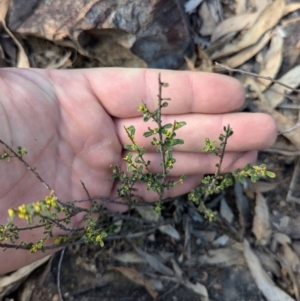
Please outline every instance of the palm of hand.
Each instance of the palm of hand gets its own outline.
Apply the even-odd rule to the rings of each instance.
[[[122,162],[125,152],[122,147],[128,140],[123,127],[133,124],[137,130],[137,140],[140,146],[149,145],[141,135],[149,125],[144,123],[136,109],[143,99],[151,111],[156,108],[157,82],[158,70],[105,69],[61,71],[8,69],[0,71],[0,114],[1,118],[0,139],[15,148],[20,145],[28,150],[25,160],[31,167],[35,168],[43,179],[55,192],[60,199],[64,202],[88,198],[80,182],[84,182],[91,196],[99,196],[109,198],[116,196],[116,186],[111,177],[111,165],[118,164],[125,168]],[[198,184],[203,174],[214,172],[216,160],[201,153],[205,137],[209,137],[216,140],[224,125],[231,124],[234,130],[237,129],[229,145],[224,164],[229,164],[237,153],[247,152],[240,160],[231,165],[232,170],[256,159],[256,149],[267,147],[272,144],[276,136],[276,126],[270,117],[260,114],[233,114],[227,113],[240,107],[244,97],[243,89],[237,82],[229,78],[211,74],[165,71],[162,78],[170,83],[167,94],[173,101],[165,111],[164,122],[187,121],[187,126],[180,130],[180,138],[185,139],[185,144],[175,149],[176,166],[169,175],[177,177],[184,173],[189,176],[181,186],[166,193],[170,196],[186,193]],[[43,184],[15,158],[9,162],[0,162],[0,224],[5,224],[7,220],[7,209],[16,207],[42,199],[49,193]],[[15,258],[12,253],[3,252],[0,258],[3,273],[23,265],[44,255],[40,254],[33,256],[28,254]],[[160,157],[153,149],[149,148],[147,158],[154,162],[153,171],[157,172]],[[41,237],[42,230],[25,232],[22,239],[34,241]],[[140,184],[139,191],[143,197],[153,200],[153,196],[146,194],[144,187]],[[114,204],[109,208],[115,211],[124,211],[124,206]],[[252,131],[248,130],[251,125]]]

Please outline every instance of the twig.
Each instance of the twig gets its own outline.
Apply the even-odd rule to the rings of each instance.
[[[169,294],[176,290],[180,287],[181,283],[180,282],[176,284],[166,292],[160,296],[155,300],[159,301],[157,300],[162,300]]]
[[[298,183],[299,183],[300,171],[300,158],[299,158],[296,164],[296,166],[294,170],[292,178],[286,199],[287,202],[294,202],[300,204],[300,198],[298,197],[293,196],[293,192],[297,191]]]
[[[230,136],[230,130],[232,133],[230,126],[231,125],[228,125],[225,131],[226,133],[225,137],[222,148],[221,153],[219,156],[220,160],[218,164],[218,167],[216,172],[215,173],[215,177],[218,177],[220,174],[223,161],[225,154],[225,152],[227,144],[228,139]]]
[[[234,69],[224,65],[217,62],[215,62],[216,65],[230,72],[236,72],[242,74],[250,75],[258,78],[268,80],[279,85],[284,87],[297,93],[300,93],[300,90],[287,85],[277,80],[270,77],[262,76],[255,73],[245,71],[238,69]]]
[[[64,301],[63,298],[61,291],[61,284],[60,280],[61,268],[63,258],[66,248],[63,248],[60,254],[59,263],[58,261],[57,280],[57,288],[60,300],[60,301]]]
[[[300,110],[300,105],[292,104],[282,104],[279,106],[277,106],[281,109],[293,109]]]
[[[91,197],[83,181],[81,180],[80,179],[81,185],[82,183],[83,188],[85,191],[89,199],[91,199]]]
[[[2,140],[0,138],[0,143],[6,147],[15,157],[25,165],[27,169],[31,171],[39,180],[40,182],[44,184],[49,191],[52,191],[52,189],[42,178],[39,174],[39,173],[34,170],[36,169],[34,169],[17,153],[7,144]]]
[[[160,151],[162,164],[163,180],[163,184],[165,184],[166,176],[167,176],[166,161],[166,150],[165,150],[163,137],[162,130],[162,125],[161,114],[162,104],[165,99],[167,101],[171,99],[167,98],[162,98],[162,89],[164,85],[164,82],[161,81],[161,74],[159,73],[158,79],[159,85],[158,104],[158,114],[156,122],[157,122],[159,130],[158,132],[159,136],[160,144]]]
[[[260,150],[263,152],[279,154],[286,156],[299,156],[300,154],[300,150],[296,151],[282,150],[281,149],[269,148],[270,149],[266,149]]]
[[[297,123],[296,125],[286,130],[279,133],[278,132],[278,136],[283,135],[283,134],[292,132],[293,130],[299,127],[300,127],[300,123]]]

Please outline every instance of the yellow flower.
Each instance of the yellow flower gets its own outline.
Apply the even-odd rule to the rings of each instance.
[[[128,155],[122,159],[126,162],[130,161],[130,159]]]
[[[171,138],[172,138],[172,133],[173,135],[172,131],[166,130],[166,134],[165,132],[166,137]]]
[[[100,234],[96,236],[96,237],[95,241],[99,243],[102,248],[104,246],[103,237],[104,239],[107,235],[108,234],[104,232]]]
[[[9,217],[14,217],[15,213],[16,212],[12,209],[8,209],[8,213]]]
[[[143,104],[141,104],[140,106],[139,104],[138,111],[139,112],[143,112],[144,113],[148,111],[147,107]]]
[[[18,207],[18,212],[22,214],[23,214],[27,213],[27,209],[25,205],[24,204]]]
[[[19,147],[18,149],[18,153],[21,157],[27,154],[27,152],[26,148]]]
[[[30,249],[31,250],[29,250],[31,254],[33,254],[37,252],[38,250],[38,248],[36,244],[33,244]]]
[[[22,219],[26,219],[28,221],[30,218],[30,216],[26,213],[19,212],[18,215],[19,218]]]
[[[61,244],[61,239],[62,238],[58,237],[54,240],[54,244],[57,245]]]
[[[42,209],[41,203],[39,202],[35,202],[37,203],[33,203],[33,207],[36,213],[41,213]]]
[[[23,204],[24,205],[20,205],[17,210],[17,214],[20,219],[26,219],[28,221],[30,218],[29,214],[27,210],[27,207]]]
[[[45,199],[46,204],[51,207],[56,207],[57,205],[57,198],[53,196],[49,195],[51,196],[46,196]]]

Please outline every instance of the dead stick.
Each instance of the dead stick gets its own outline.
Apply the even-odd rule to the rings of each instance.
[[[256,77],[262,79],[268,80],[279,85],[291,90],[297,93],[300,93],[300,90],[292,87],[280,82],[280,81],[274,79],[270,77],[263,76],[250,72],[245,71],[238,69],[234,69],[227,66],[221,64],[217,62],[215,62],[216,65],[230,72],[237,72],[241,74],[244,74]]]

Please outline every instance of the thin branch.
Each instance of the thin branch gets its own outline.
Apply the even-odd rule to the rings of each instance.
[[[234,69],[224,65],[217,62],[215,62],[216,65],[230,72],[236,72],[242,74],[250,75],[261,79],[268,80],[279,85],[284,87],[297,93],[300,93],[300,90],[287,85],[277,80],[270,77],[262,76],[255,73],[245,71],[238,69]]]
[[[166,162],[165,152],[163,136],[162,131],[162,124],[161,115],[162,103],[164,99],[162,97],[162,89],[164,84],[161,80],[161,74],[159,73],[158,79],[159,85],[158,104],[158,117],[156,121],[157,122],[159,131],[158,130],[159,135],[160,145],[160,151],[162,163],[163,179],[163,184],[165,183],[166,175],[167,177]]]
[[[31,171],[39,180],[40,182],[44,184],[49,191],[51,191],[53,190],[43,179],[39,174],[39,173],[34,170],[36,169],[34,169],[17,153],[7,144],[2,140],[0,138],[0,143],[6,147],[17,159],[25,165],[27,169]]]
[[[297,123],[296,125],[290,128],[279,133],[278,134],[277,136],[283,135],[283,134],[292,132],[293,130],[299,127],[300,127],[300,123]]]
[[[83,188],[85,191],[89,199],[91,199],[91,197],[83,181],[81,180],[80,179],[81,185],[82,183]]]
[[[229,135],[231,130],[230,125],[228,125],[225,131],[225,137],[224,142],[222,142],[223,144],[221,154],[219,156],[220,159],[217,170],[215,174],[215,177],[218,177],[220,174],[223,161],[225,154],[228,138],[231,136]]]
[[[59,295],[60,301],[64,301],[61,291],[61,284],[60,280],[61,268],[63,258],[66,248],[63,248],[60,254],[59,262],[58,262],[57,279],[57,288]]]
[[[279,154],[286,156],[300,156],[300,150],[293,151],[281,149],[271,148],[267,149],[264,149],[260,151],[263,152]]]

